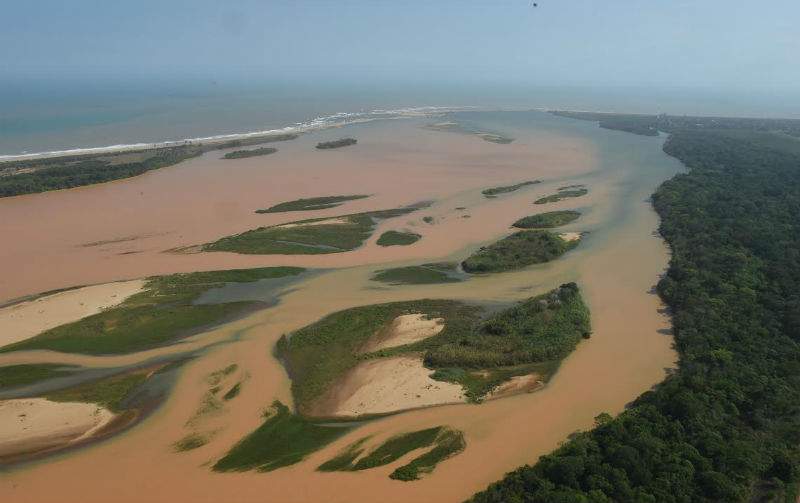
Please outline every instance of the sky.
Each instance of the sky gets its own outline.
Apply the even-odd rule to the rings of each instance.
[[[766,91],[797,88],[800,78],[800,0],[743,1],[739,0],[539,0],[537,8],[528,0],[378,0],[296,1],[140,0],[131,3],[108,0],[2,0],[0,23],[0,73],[8,79],[167,79],[187,77],[226,81],[249,80],[315,80],[377,82],[486,82],[543,85],[692,87]]]

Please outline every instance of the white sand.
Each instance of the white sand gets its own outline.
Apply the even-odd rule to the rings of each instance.
[[[564,232],[566,233],[561,233],[560,232],[559,237],[565,241],[575,241],[581,239],[581,233],[579,232]]]
[[[364,414],[377,414],[428,406],[464,402],[465,398],[461,385],[432,380],[429,376],[433,371],[424,367],[421,359],[410,357],[397,357],[367,361],[361,364],[350,372],[338,390],[341,399],[330,415],[337,416],[356,416]]]
[[[515,376],[497,386],[486,395],[486,400],[500,398],[520,393],[533,391],[545,385],[540,379],[539,374],[529,374],[527,375]]]
[[[370,346],[369,351],[373,351],[410,344],[433,336],[441,332],[445,326],[443,318],[430,318],[425,314],[408,314],[396,317],[392,322],[389,328],[383,333],[378,335],[378,340],[374,345]]]
[[[0,346],[6,345],[27,339],[47,330],[97,313],[106,308],[119,304],[132,295],[142,290],[145,284],[143,279],[121,282],[101,284],[62,292],[13,305],[0,309]]]
[[[40,398],[0,400],[0,457],[38,451],[70,444],[86,439],[106,425],[114,418],[114,414],[108,410],[95,404],[72,402],[55,402]]]
[[[337,217],[333,218],[310,222],[298,223],[290,223],[274,226],[277,228],[289,228],[310,226],[323,225],[342,225],[351,223],[349,219],[345,217]]]

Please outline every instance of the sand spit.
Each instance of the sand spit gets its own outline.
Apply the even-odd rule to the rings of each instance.
[[[87,440],[104,427],[116,416],[108,410],[93,403],[63,402],[55,402],[42,398],[29,398],[0,401],[0,459],[50,450]]]
[[[368,361],[359,365],[348,373],[336,388],[335,397],[324,401],[328,404],[314,412],[320,416],[343,417],[352,417],[367,414],[381,414],[429,406],[465,402],[465,397],[461,385],[433,380],[429,377],[432,371],[424,367],[421,359],[412,357],[397,357]]]
[[[581,233],[579,232],[566,232],[564,233],[560,233],[559,236],[562,240],[569,242],[579,240],[581,239]]]
[[[544,384],[539,375],[534,373],[520,376],[515,376],[497,386],[486,395],[485,399],[490,400],[527,392],[531,392],[541,388]]]
[[[289,223],[276,226],[277,228],[281,228],[283,229],[287,228],[302,227],[322,225],[343,225],[351,223],[349,219],[344,217],[336,217],[338,218],[333,218],[315,221],[298,223]]]
[[[370,352],[414,343],[431,337],[441,332],[444,328],[444,318],[431,318],[427,315],[422,313],[412,314],[402,315],[395,318],[387,329],[383,330],[377,334],[374,344],[370,344],[365,352]]]
[[[121,282],[101,284],[62,292],[19,303],[0,309],[0,346],[22,341],[54,327],[75,321],[97,313],[104,309],[114,306],[142,290],[145,284],[143,279]]]

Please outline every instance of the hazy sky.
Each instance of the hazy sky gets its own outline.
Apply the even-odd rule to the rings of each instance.
[[[291,79],[329,78],[338,80],[491,81],[554,85],[640,85],[726,87],[745,89],[787,89],[800,85],[800,0],[539,0],[536,8],[527,0],[451,0],[230,1],[215,0],[118,2],[113,0],[3,0],[0,10],[0,72],[8,77],[178,77],[182,75],[227,80],[244,78]]]

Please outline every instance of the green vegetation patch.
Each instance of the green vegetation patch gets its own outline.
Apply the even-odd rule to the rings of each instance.
[[[238,443],[222,458],[213,465],[213,471],[223,472],[256,470],[266,472],[294,464],[302,460],[308,455],[323,447],[351,430],[351,428],[340,426],[328,426],[315,424],[293,413],[281,402],[275,401],[265,415],[264,423],[258,428]]]
[[[542,182],[539,180],[534,180],[532,181],[527,181],[512,185],[495,187],[483,190],[482,193],[483,195],[488,197],[497,195],[516,191],[522,188],[527,186],[537,184]]]
[[[463,280],[454,274],[458,265],[454,263],[431,263],[417,266],[409,266],[393,268],[376,271],[371,280],[395,285],[406,284],[433,284],[459,282]]]
[[[209,440],[208,436],[197,433],[192,433],[187,435],[175,443],[174,447],[177,452],[183,452],[199,448],[207,444]]]
[[[357,144],[357,140],[353,138],[343,138],[337,140],[321,142],[316,145],[316,148],[321,150],[330,149],[334,149]]]
[[[24,386],[46,380],[70,375],[73,371],[71,367],[58,364],[22,364],[0,367],[0,390],[4,390],[16,387]]]
[[[422,473],[430,473],[438,463],[461,452],[466,446],[462,432],[441,426],[401,434],[390,438],[362,457],[364,450],[362,446],[369,437],[362,438],[349,446],[340,454],[320,466],[318,471],[358,471],[387,465],[416,450],[430,448],[423,454],[416,457],[390,474],[390,478],[407,481],[418,479]]]
[[[239,150],[227,153],[223,157],[223,159],[237,159],[268,155],[277,152],[277,149],[272,147],[263,147],[254,149],[246,150]]]
[[[149,370],[141,370],[137,371],[121,374],[50,393],[45,396],[48,400],[60,402],[74,402],[95,403],[114,412],[122,412],[122,402],[135,390],[148,379]]]
[[[406,246],[417,242],[422,236],[415,233],[390,230],[383,233],[377,241],[377,245],[385,247],[390,246]]]
[[[567,241],[552,232],[544,230],[532,230],[528,231],[519,231],[488,246],[481,248],[461,263],[465,272],[476,273],[503,272],[522,268],[530,265],[547,262],[557,258],[578,245],[579,240]]]
[[[203,245],[203,251],[221,251],[245,254],[320,254],[339,253],[352,250],[360,246],[370,237],[378,221],[404,215],[417,210],[420,205],[332,217],[311,219],[255,229],[236,235],[225,237],[217,241]]]
[[[362,199],[369,197],[369,195],[343,195],[339,196],[326,196],[300,199],[292,201],[283,202],[266,209],[262,209],[256,210],[256,213],[276,213],[296,211],[309,211],[326,209],[336,207],[348,201]]]
[[[305,269],[294,267],[270,267],[264,268],[203,272],[153,277],[148,280],[143,291],[132,296],[119,305],[83,319],[48,330],[32,338],[3,347],[0,352],[22,350],[43,349],[71,353],[94,354],[114,354],[134,352],[170,343],[179,338],[230,319],[256,306],[256,302],[235,302],[219,304],[193,304],[194,300],[207,290],[220,287],[229,282],[253,282],[263,279],[283,277],[300,274]]]
[[[514,222],[513,227],[524,229],[531,229],[552,228],[562,226],[577,220],[581,216],[580,212],[572,210],[563,210],[544,213],[524,217]]]
[[[555,366],[523,367],[528,364],[558,361],[572,351],[579,341],[590,334],[589,314],[574,283],[568,283],[550,292],[524,301],[483,319],[481,307],[450,300],[419,300],[362,306],[334,313],[279,340],[276,352],[286,365],[292,380],[292,389],[299,412],[313,415],[315,401],[324,395],[332,384],[359,363],[368,359],[410,354],[422,356],[426,367],[436,371],[437,379],[461,384],[471,399],[478,401],[493,385],[486,384],[490,380],[496,384],[515,375],[537,372],[545,379]],[[409,345],[369,352],[364,351],[371,339],[388,326],[398,315],[422,313],[434,318],[445,318],[444,329],[436,335]],[[481,380],[468,378],[472,373],[465,370],[493,369]]]
[[[562,200],[567,198],[571,198],[580,197],[588,193],[588,189],[584,188],[575,188],[577,189],[561,190],[555,194],[553,194],[537,199],[533,204],[544,204],[558,202]]]

